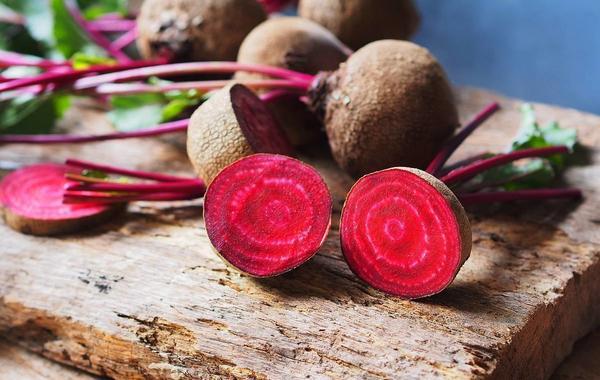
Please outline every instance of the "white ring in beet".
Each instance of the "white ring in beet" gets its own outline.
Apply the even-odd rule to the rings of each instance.
[[[340,229],[340,236],[343,254],[351,269],[357,276],[370,285],[386,293],[409,299],[426,297],[440,292],[450,284],[469,255],[471,248],[471,230],[466,213],[453,193],[438,179],[421,170],[409,168],[392,168],[364,176],[352,188],[343,207]]]
[[[204,202],[204,217],[208,236],[214,248],[225,261],[246,274],[257,277],[269,277],[282,274],[297,267],[312,257],[320,248],[325,240],[331,223],[332,199],[326,184],[316,170],[298,160],[285,156],[269,154],[256,154],[241,159],[222,170],[208,187]]]
[[[81,229],[93,223],[102,221],[116,210],[115,206],[92,204],[63,204],[63,198],[65,186],[74,182],[66,179],[65,174],[69,172],[69,167],[65,165],[53,164],[39,164],[26,167],[13,172],[6,176],[0,183],[0,203],[4,210],[4,218],[10,227],[21,232],[36,235],[52,235],[71,232]]]

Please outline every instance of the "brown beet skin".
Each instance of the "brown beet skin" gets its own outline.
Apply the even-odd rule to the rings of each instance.
[[[350,174],[357,177],[375,171],[397,166],[423,168],[431,161],[446,139],[450,137],[459,123],[458,116],[451,89],[443,69],[432,55],[425,49],[411,42],[392,40],[383,40],[368,45],[356,52],[334,73],[322,75],[310,92],[312,106],[323,119],[333,154],[339,165]]]
[[[323,27],[311,21],[297,17],[276,17],[268,20],[256,27],[246,38],[242,44],[238,56],[238,62],[243,63],[261,64],[289,69],[309,74],[315,74],[321,71],[328,71],[337,69],[342,62],[346,61],[352,51],[342,43],[329,31]],[[322,126],[301,101],[290,97],[286,97],[270,102],[269,107],[285,131],[291,143],[296,146],[306,145],[322,135]],[[238,79],[260,78],[260,75],[241,72],[234,75]]]
[[[267,16],[262,6],[255,0],[146,0],[142,6],[137,22],[139,34],[137,44],[142,55],[146,58],[153,58],[166,56],[175,61],[228,61],[235,60],[240,46],[247,34],[257,25],[265,20]]]
[[[358,49],[371,42],[383,39],[409,39],[418,28],[420,21],[420,16],[412,0],[300,0],[299,7],[299,15],[322,25],[331,31],[343,42],[353,49]]]

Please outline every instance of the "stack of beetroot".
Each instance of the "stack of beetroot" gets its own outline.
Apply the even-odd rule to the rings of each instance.
[[[295,158],[295,148],[327,138],[334,159],[344,171],[358,180],[347,196],[340,222],[341,249],[352,271],[366,283],[389,294],[411,299],[429,296],[445,289],[453,280],[471,252],[471,229],[463,204],[529,199],[582,197],[577,189],[505,189],[502,182],[470,184],[485,173],[518,160],[548,157],[548,161],[570,152],[571,146],[528,147],[504,154],[476,157],[457,166],[444,166],[457,147],[500,106],[491,103],[457,134],[458,115],[451,87],[442,67],[426,49],[406,40],[416,29],[420,19],[411,0],[300,0],[298,17],[270,16],[264,11],[278,11],[286,1],[262,1],[264,8],[254,0],[145,0],[137,19],[137,45],[144,60],[135,61],[114,53],[115,63],[75,70],[63,61],[34,77],[5,80],[0,85],[2,94],[67,92],[100,98],[112,94],[162,93],[192,90],[202,91],[204,98],[191,117],[148,129],[97,136],[46,135],[0,135],[0,143],[77,143],[150,136],[187,130],[187,153],[199,179],[128,170],[74,160],[62,165],[38,164],[9,174],[0,185],[0,197],[7,223],[22,232],[45,235],[67,233],[102,220],[130,201],[171,201],[204,197],[204,220],[210,240],[223,260],[250,276],[265,277],[280,275],[306,262],[318,251],[328,235],[332,214],[332,197],[319,172]],[[76,3],[70,5],[74,18],[80,19]]]

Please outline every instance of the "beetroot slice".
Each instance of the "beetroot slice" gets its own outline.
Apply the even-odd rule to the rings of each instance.
[[[405,168],[392,168],[365,176],[355,184],[348,196],[341,216],[340,236],[343,254],[353,272],[364,281],[375,288],[387,293],[409,299],[421,298],[435,294],[446,288],[453,280],[470,253],[471,245],[471,230],[465,213],[457,199],[445,185],[434,177],[420,170]]]
[[[22,232],[38,235],[50,235],[75,231],[89,225],[90,222],[99,221],[110,214],[115,208],[110,206],[94,204],[83,204],[71,205],[63,204],[64,187],[68,184],[76,183],[66,179],[65,174],[69,172],[69,167],[65,165],[53,164],[39,164],[26,167],[13,172],[6,176],[0,183],[0,202],[4,209],[4,215],[7,222],[11,227]]]
[[[298,160],[284,156],[268,154],[255,154],[239,160],[222,170],[213,181],[206,192],[204,203],[204,218],[209,239],[216,250],[225,261],[246,274],[257,277],[269,277],[279,275],[297,267],[312,257],[321,247],[327,235],[331,223],[332,199],[326,184],[316,170]]]
[[[242,131],[252,149],[258,153],[266,153],[281,154],[291,156],[293,155],[294,149],[286,136],[284,131],[278,123],[265,103],[260,100],[252,91],[245,87],[240,85],[236,85],[231,88],[231,96],[233,109],[240,125]]]

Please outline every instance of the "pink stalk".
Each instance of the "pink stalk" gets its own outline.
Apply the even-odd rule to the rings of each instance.
[[[104,18],[86,22],[88,30],[97,32],[112,33],[127,32],[132,30],[136,28],[136,20],[105,18]]]
[[[0,92],[8,91],[36,85],[53,84],[58,86],[68,84],[73,81],[91,74],[96,74],[112,72],[116,71],[162,64],[162,61],[136,61],[117,65],[105,65],[97,66],[82,70],[55,71],[43,73],[39,75],[31,77],[14,79],[0,84]]]
[[[98,86],[95,93],[105,95],[127,95],[143,93],[162,93],[176,90],[183,91],[188,90],[209,91],[221,88],[231,83],[231,80],[217,80],[213,81],[180,82],[161,85],[153,85],[140,83],[112,84],[105,84]],[[291,80],[265,79],[257,79],[255,80],[241,80],[236,82],[253,89],[276,88],[306,90],[305,84]]]
[[[452,171],[440,179],[447,184],[450,184],[470,179],[478,174],[494,167],[501,166],[520,159],[527,158],[543,157],[558,154],[565,154],[569,152],[569,149],[565,146],[554,146],[556,147],[534,148],[521,150],[495,156],[491,158],[482,160],[466,166],[457,169]]]
[[[437,172],[437,177],[441,177],[445,175],[454,170],[481,160],[490,158],[494,156],[494,154],[487,152],[489,153],[482,153],[463,159],[452,164],[444,167]]]
[[[451,138],[439,152],[427,168],[426,171],[431,174],[437,174],[450,157],[462,143],[469,136],[481,125],[501,107],[495,102],[488,105],[473,118],[458,134]]]
[[[295,93],[288,90],[282,89],[276,89],[278,90],[273,90],[266,93],[260,95],[260,99],[264,102],[266,103],[270,103],[279,100],[283,98],[293,97],[298,98],[298,94]]]
[[[117,50],[122,50],[132,43],[137,39],[138,33],[137,29],[133,28],[122,35],[118,38],[112,42],[112,47]]]
[[[59,67],[71,67],[71,63],[67,61],[62,62],[54,61],[26,55],[4,50],[0,50],[0,67],[21,66],[38,67],[44,69]]]
[[[533,190],[505,191],[493,192],[484,192],[468,194],[460,194],[458,197],[462,204],[466,206],[477,204],[484,204],[494,202],[504,202],[522,200],[533,200],[571,198],[581,198],[583,195],[579,189],[535,189]]]
[[[188,181],[188,178],[157,173],[125,169],[107,165],[98,164],[76,159],[67,159],[65,163],[69,166],[76,168],[88,170],[93,170],[111,174],[121,175],[134,178],[153,180],[163,182],[175,182]]]
[[[293,3],[297,2],[294,0],[259,0],[259,1],[263,6],[267,12],[268,13],[272,13],[281,11],[283,9],[292,3]]]
[[[112,56],[116,58],[119,62],[126,63],[133,61],[128,56],[119,50],[114,49],[111,44],[111,41],[99,32],[88,27],[88,23],[82,15],[76,0],[64,0],[67,8],[71,16],[75,22],[88,36],[92,41],[102,48]]]
[[[137,184],[115,183],[78,184],[67,185],[66,190],[71,191],[108,192],[124,192],[147,193],[155,193],[159,192],[164,193],[189,193],[200,192],[203,188],[205,191],[205,186],[203,182],[199,180],[191,179],[186,181],[152,184]]]
[[[16,25],[26,25],[26,18],[21,14],[16,12],[10,8],[6,6],[2,6],[2,9],[0,9],[0,23],[4,23]]]
[[[189,74],[229,74],[241,71],[251,72],[279,78],[301,82],[308,88],[314,77],[309,75],[285,69],[263,65],[253,64],[245,64],[234,62],[191,62],[189,63],[182,63],[161,65],[149,67],[145,67],[106,74],[88,78],[83,78],[75,82],[74,88],[80,90],[93,88],[103,84],[144,79],[151,77],[162,77],[177,76]]]
[[[199,192],[193,193],[164,193],[142,194],[138,194],[118,196],[111,194],[107,194],[99,193],[95,194],[83,192],[77,192],[67,191],[64,195],[63,203],[68,204],[77,204],[81,203],[86,204],[92,203],[97,204],[104,204],[123,203],[137,201],[170,201],[191,200],[199,198],[203,196],[203,193]]]
[[[180,120],[161,124],[155,127],[129,132],[119,132],[100,135],[81,136],[75,135],[60,135],[56,134],[42,135],[0,135],[0,144],[57,144],[86,143],[137,138],[150,137],[186,131],[189,123],[189,119]]]

